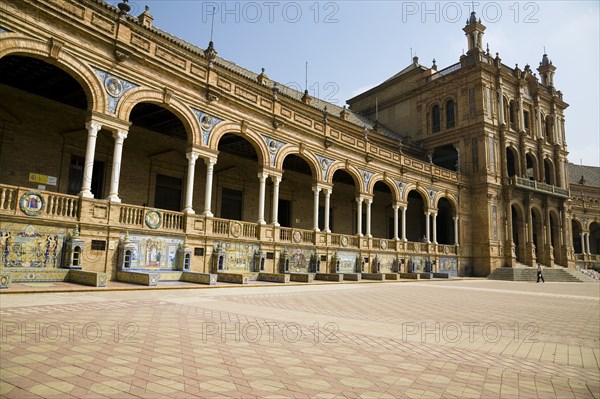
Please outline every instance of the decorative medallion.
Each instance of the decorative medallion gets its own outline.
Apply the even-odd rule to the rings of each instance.
[[[293,242],[298,244],[302,242],[302,234],[300,231],[296,230],[292,232],[292,238]]]
[[[415,252],[419,252],[420,250],[420,244],[418,243],[414,243],[414,248]]]
[[[447,254],[449,253],[449,248],[448,246],[444,246],[444,253]]]
[[[330,168],[334,161],[331,159],[326,158],[319,155],[317,155],[318,160],[321,167],[322,177],[323,181],[326,181],[328,172]]]
[[[45,208],[45,200],[43,196],[39,192],[35,191],[26,191],[21,197],[19,201],[19,205],[22,212],[29,216],[36,216],[40,214]]]
[[[242,226],[240,222],[236,221],[235,221],[231,223],[230,231],[231,235],[236,238],[240,236],[242,232]]]
[[[386,250],[388,247],[388,242],[385,240],[381,240],[380,243],[380,247],[382,250]]]
[[[161,226],[162,218],[160,211],[156,210],[153,209],[146,212],[145,219],[144,218],[146,226],[152,229],[156,229],[160,227]]]
[[[120,97],[123,92],[123,86],[119,79],[113,76],[107,76],[107,77],[104,82],[106,91],[112,96],[115,97]]]
[[[192,110],[196,116],[200,125],[202,133],[202,144],[207,146],[211,134],[215,126],[219,123],[223,121],[223,120],[214,116],[205,113],[197,109],[192,108]]]
[[[268,148],[269,151],[270,161],[271,166],[275,166],[275,160],[277,155],[279,151],[286,143],[277,140],[263,135],[263,139]]]
[[[342,246],[343,247],[347,247],[349,243],[349,238],[346,236],[342,236],[340,240],[340,242]]]
[[[124,94],[131,89],[138,87],[138,85],[129,81],[120,78],[108,72],[95,68],[94,69],[97,75],[104,84],[105,91],[108,93],[107,100],[107,107],[109,112],[115,114],[118,105]]]
[[[365,170],[359,169],[360,172],[364,182],[364,189],[366,193],[368,190],[369,183],[371,179],[374,174],[375,173],[371,172]]]
[[[0,276],[0,288],[8,288],[10,284],[11,276],[8,274],[3,274],[1,275]]]

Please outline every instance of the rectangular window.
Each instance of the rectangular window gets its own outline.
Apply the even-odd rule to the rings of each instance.
[[[181,206],[182,184],[182,179],[165,175],[157,174],[156,179],[155,196],[154,205],[156,208],[175,211],[181,211]]]
[[[68,181],[67,194],[76,195],[81,191],[83,180],[85,158],[73,155],[72,154],[69,170],[69,176]],[[94,161],[92,173],[92,179],[91,190],[95,198],[101,198],[103,195],[103,182],[104,162],[98,161]]]
[[[226,188],[222,188],[221,209],[221,218],[235,220],[242,220],[242,205],[243,192]]]
[[[318,219],[319,227],[321,230],[324,229],[324,206],[319,206],[319,210]],[[333,210],[330,206],[329,217],[329,230],[333,230],[332,220],[333,214]]]
[[[491,173],[495,173],[495,142],[494,140],[491,136],[489,139],[489,158],[490,171]]]
[[[487,114],[489,118],[492,118],[493,111],[492,109],[491,94],[491,90],[488,86],[486,89],[486,98]]]
[[[471,118],[475,118],[476,116],[476,103],[475,92],[475,88],[469,88],[469,114]]]
[[[285,200],[279,199],[278,206],[278,222],[281,226],[286,227],[291,227],[291,200]]]

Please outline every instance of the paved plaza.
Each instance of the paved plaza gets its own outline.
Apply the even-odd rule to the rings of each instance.
[[[469,281],[447,281],[308,285],[304,286],[263,285],[255,287],[22,294],[0,295],[2,333],[0,396],[8,398],[162,398],[166,397],[275,398],[437,398],[583,398],[600,397],[600,284],[564,283],[541,284],[477,280]]]

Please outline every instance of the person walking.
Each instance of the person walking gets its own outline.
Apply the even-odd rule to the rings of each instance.
[[[546,282],[544,280],[544,278],[542,272],[542,267],[539,263],[537,269],[537,283],[539,283],[541,279],[542,283]]]

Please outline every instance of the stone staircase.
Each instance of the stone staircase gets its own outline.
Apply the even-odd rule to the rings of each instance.
[[[518,281],[537,281],[537,269],[523,265],[517,265],[519,266],[514,268],[506,267],[496,268],[487,278],[493,280]],[[543,267],[543,275],[545,282],[597,282],[597,281],[579,271],[560,267],[549,268]]]

